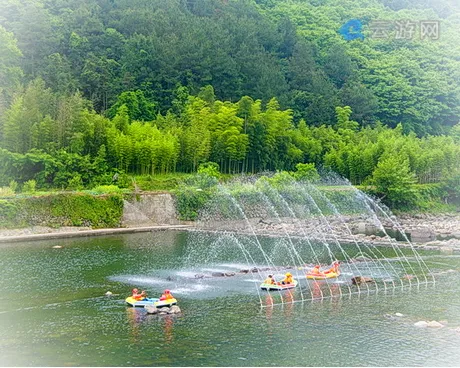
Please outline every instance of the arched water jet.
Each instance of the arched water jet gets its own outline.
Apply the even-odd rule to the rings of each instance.
[[[394,221],[391,217],[379,204],[374,201],[372,201],[373,203],[386,218],[388,220],[392,223],[403,236],[404,237],[406,242],[410,245],[412,251],[420,266],[423,264],[424,267],[432,277],[432,282],[435,283],[435,279],[433,275],[431,273],[428,267],[424,261],[416,251],[411,241],[409,240],[404,231],[398,223]],[[362,194],[366,199],[367,200],[371,200],[371,198],[365,194],[363,192]],[[428,280],[426,276],[426,272],[423,275],[425,279],[425,282],[428,283]]]
[[[281,200],[283,204],[288,211],[291,216],[295,219],[297,224],[299,223],[297,216],[295,214],[292,209],[289,205],[286,200],[277,189],[272,186],[268,184],[268,186],[272,191],[272,192],[276,193]],[[312,252],[317,264],[321,263],[311,242],[302,226],[299,227]],[[327,249],[332,261],[333,261],[333,255],[327,243],[325,243]],[[329,285],[328,279],[325,280],[328,285],[330,295],[332,298],[332,291]],[[313,293],[311,290],[310,283],[306,282],[309,287],[313,299]],[[323,297],[322,289],[321,291],[321,297]],[[302,259],[302,264],[307,264],[303,261]]]
[[[358,268],[357,266],[350,262],[350,258],[341,245],[331,228],[331,226],[318,205],[311,195],[306,191],[304,187],[300,186],[300,190],[305,193],[307,199],[314,207],[318,212],[321,218],[325,223],[333,237],[335,242],[345,259],[347,261],[355,266],[357,272],[362,276],[362,272]],[[324,234],[322,234],[323,244],[328,247],[328,243],[326,238]],[[361,291],[360,285],[356,285],[358,290],[359,295]],[[365,285],[369,293],[369,286],[366,284]],[[295,185],[299,188],[299,183]],[[351,289],[349,289],[351,295]]]
[[[246,263],[256,267],[259,261],[270,266],[267,270],[278,270],[291,264],[295,267],[293,274],[306,265],[305,260],[311,259],[320,264],[337,259],[344,259],[342,275],[338,279],[326,280],[314,283],[306,281],[311,299],[342,296],[345,290],[349,295],[385,291],[396,288],[394,277],[398,278],[402,289],[406,284],[398,277],[399,263],[403,271],[412,267],[416,263],[407,260],[406,253],[398,245],[390,241],[391,249],[382,253],[378,246],[358,242],[342,213],[351,213],[354,217],[358,213],[366,219],[370,219],[380,228],[384,227],[370,204],[364,200],[359,191],[350,186],[338,195],[334,192],[324,192],[322,188],[292,180],[285,182],[280,181],[278,176],[277,181],[265,178],[257,180],[237,180],[218,186],[212,200],[215,206],[200,218],[204,225],[203,229],[231,229],[235,237]],[[372,284],[366,282],[365,277],[357,285],[352,287],[349,281],[343,283],[343,278],[350,270],[352,275],[363,276],[367,274],[372,277]],[[369,258],[362,263],[350,259],[352,248],[357,248],[360,254],[369,254]],[[293,290],[295,302],[306,300],[308,296],[304,288],[298,288]],[[286,295],[279,292],[282,305]],[[422,267],[420,257],[416,254],[416,259]],[[259,276],[253,275],[263,280],[261,267]],[[258,289],[259,299],[262,305],[263,300]],[[211,251],[218,251],[218,243]],[[345,244],[340,234],[346,235]],[[418,282],[418,274],[413,270]],[[403,256],[394,258],[393,254]],[[359,203],[359,213],[357,209]]]
[[[337,208],[321,191],[314,187],[315,186],[310,185],[311,188],[316,191],[327,204],[327,205],[333,212],[335,217],[338,217],[347,230],[348,234],[351,238],[357,247],[362,254],[362,250],[360,246],[355,237],[351,231],[348,225],[344,220],[343,217],[340,213]],[[383,265],[380,260],[376,255],[372,248],[364,244],[364,245],[380,265],[384,266]],[[374,279],[375,277],[370,267],[366,262],[370,274]],[[386,291],[386,283],[383,279],[384,287]],[[376,282],[376,290],[378,293],[378,287]],[[369,287],[368,290],[369,293]]]
[[[279,222],[283,229],[285,235],[292,251],[289,254],[291,258],[294,265],[294,270],[297,271],[299,266],[301,266],[305,263],[297,251],[288,232],[286,230],[285,224],[281,220],[279,215],[274,206],[270,201],[268,197],[262,191],[258,193],[262,198],[266,206],[268,206],[271,212]],[[303,292],[300,287],[301,299],[304,300]],[[296,257],[298,262],[300,262],[298,266],[295,259]],[[300,281],[298,277],[298,273],[296,271],[298,281]],[[312,297],[312,295],[310,289],[310,293]]]

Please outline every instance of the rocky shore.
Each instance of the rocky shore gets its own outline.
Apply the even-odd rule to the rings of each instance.
[[[396,243],[400,246],[410,246],[409,240],[413,246],[428,249],[437,249],[449,252],[455,252],[460,251],[460,214],[443,214],[433,215],[425,214],[409,215],[405,214],[398,217],[394,216],[383,219],[379,219],[362,216],[342,216],[319,217],[303,220],[288,218],[275,219],[259,218],[252,218],[247,221],[209,221],[188,226],[175,225],[166,225],[93,230],[88,227],[66,227],[54,228],[39,226],[20,229],[0,229],[0,242],[66,237],[80,236],[103,235],[114,233],[122,233],[146,231],[151,231],[157,229],[180,228],[195,228],[203,230],[222,231],[232,231],[250,234],[254,231],[257,235],[272,236],[283,236],[287,234],[293,237],[307,237],[313,240],[326,241],[355,242],[371,245],[391,245]]]
[[[307,237],[312,240],[321,241],[339,241],[343,243],[352,243],[356,242],[360,244],[390,246],[397,244],[402,247],[407,246],[422,247],[426,249],[443,250],[449,252],[460,251],[460,214],[440,214],[436,215],[419,214],[415,215],[389,216],[383,219],[366,216],[339,216],[318,217],[307,219],[279,218],[281,219],[252,218],[245,220],[224,221],[212,220],[197,224],[196,228],[203,230],[220,231],[234,231],[240,233],[255,234],[266,236],[283,236],[289,234],[290,237]]]

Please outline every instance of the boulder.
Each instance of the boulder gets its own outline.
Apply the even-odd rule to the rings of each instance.
[[[360,276],[356,276],[351,279],[353,285],[359,285],[365,283],[371,283],[375,282],[375,280],[369,277]]]
[[[395,316],[399,317],[403,317],[404,315],[401,313],[395,313]]]
[[[104,294],[107,296],[111,296],[114,294],[110,291],[108,291]]]
[[[145,306],[144,309],[146,310],[147,314],[157,314],[159,312],[157,308],[154,306]]]
[[[170,310],[170,308],[168,307],[160,307],[162,308],[158,308],[158,313],[161,314],[169,314]]]
[[[212,275],[214,277],[223,277],[226,275],[222,272],[212,272],[211,276]]]
[[[56,245],[56,246],[51,247],[54,249],[60,249],[64,247],[60,245]]]
[[[432,241],[436,239],[436,235],[434,231],[429,228],[415,228],[417,229],[412,229],[407,232],[409,232],[411,241],[416,242],[420,242],[422,243]]]
[[[235,276],[235,272],[226,272],[225,275],[226,277],[230,277]]]
[[[428,322],[424,321],[419,321],[415,323],[414,322],[414,326],[424,328],[428,326]]]
[[[364,222],[359,222],[353,226],[352,232],[355,234],[360,234],[371,235],[376,234],[379,230],[379,229],[376,225]]]
[[[439,322],[435,321],[430,321],[429,323],[428,321],[427,327],[436,328],[441,328],[445,326]]]
[[[249,273],[250,270],[248,269],[243,269],[238,272],[242,273],[246,274]]]
[[[176,305],[175,305],[171,306],[171,307],[169,311],[169,314],[177,314],[181,313],[181,309]]]

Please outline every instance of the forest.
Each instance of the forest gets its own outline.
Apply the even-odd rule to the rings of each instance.
[[[16,191],[32,186],[42,189],[79,189],[111,184],[130,186],[129,176],[152,176],[169,173],[193,173],[204,163],[217,162],[220,172],[229,174],[296,170],[299,164],[309,164],[337,172],[353,184],[387,188],[433,183],[459,189],[460,183],[460,6],[452,0],[160,0],[3,0],[0,4],[0,186]],[[427,20],[438,23],[441,31],[436,39],[424,38],[416,24]],[[355,18],[362,26],[362,37],[350,40],[340,31],[342,26]],[[375,37],[373,24],[384,21],[400,28],[390,28],[385,37]]]

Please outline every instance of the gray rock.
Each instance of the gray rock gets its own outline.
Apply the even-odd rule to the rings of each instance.
[[[411,241],[416,242],[423,242],[421,243],[432,241],[436,239],[436,235],[432,229],[428,228],[415,228],[417,229],[412,229],[407,232],[410,234]]]
[[[144,308],[148,314],[157,314],[159,312],[157,308],[154,306],[145,306]]]
[[[212,272],[211,276],[212,275],[214,277],[223,277],[226,275],[222,272]]]
[[[440,328],[444,327],[444,325],[436,321],[430,321],[429,323],[428,321],[427,327],[434,328]]]
[[[172,314],[177,314],[181,313],[181,309],[176,305],[173,305],[170,309],[169,313]]]
[[[225,275],[226,277],[230,277],[235,276],[235,272],[226,272]]]
[[[160,307],[162,308],[158,308],[158,311],[161,315],[161,313],[168,314],[170,312],[170,308],[168,307]]]
[[[353,285],[359,285],[365,283],[371,283],[375,282],[375,280],[369,277],[360,276],[356,276],[351,279]]]
[[[414,326],[424,328],[428,326],[428,322],[424,321],[419,321],[415,323],[414,322]]]

